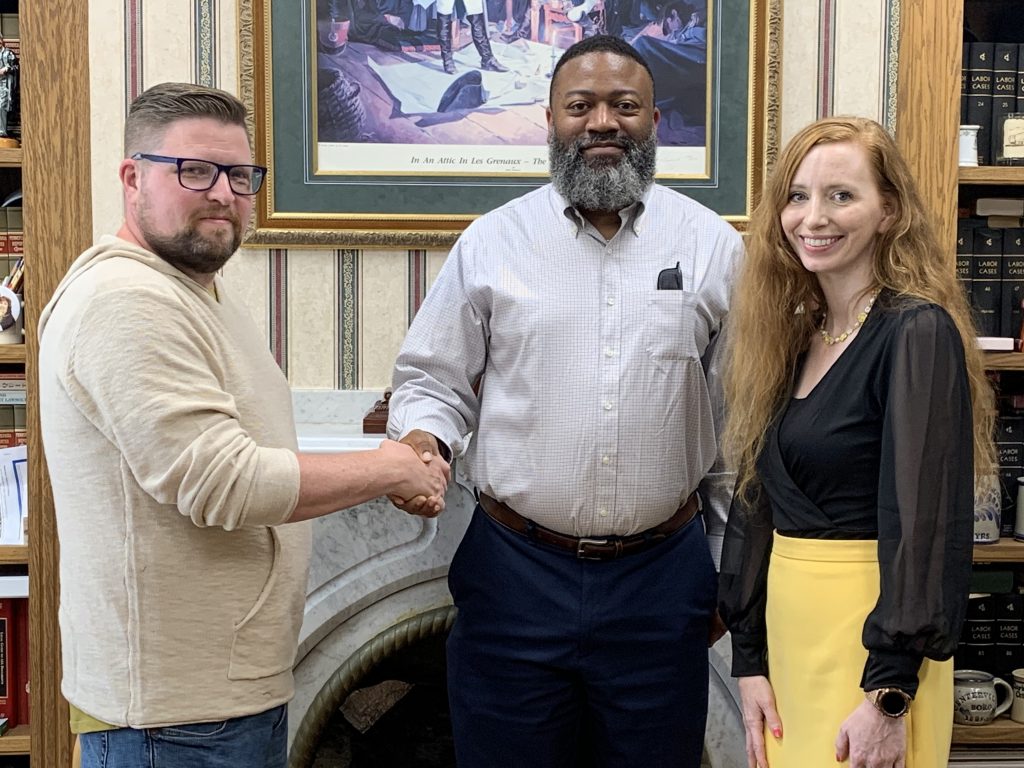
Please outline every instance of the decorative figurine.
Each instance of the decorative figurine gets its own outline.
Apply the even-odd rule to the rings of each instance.
[[[389,387],[384,392],[383,399],[376,401],[374,405],[365,415],[363,421],[363,432],[369,434],[385,434],[389,415],[389,403],[392,393]]]
[[[13,50],[8,48],[4,39],[0,36],[0,147],[19,147],[19,142],[8,134],[8,119],[15,106],[14,98],[17,82],[17,76],[19,68],[18,60]]]

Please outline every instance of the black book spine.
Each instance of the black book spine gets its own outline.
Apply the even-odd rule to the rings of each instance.
[[[967,112],[968,124],[980,126],[978,133],[978,161],[981,166],[991,164],[991,127],[994,43],[985,43],[975,42],[969,44],[970,57],[969,80],[968,86],[969,96]]]
[[[1003,129],[1002,118],[1016,111],[1017,72],[1018,68],[1018,45],[1014,43],[996,43],[994,49],[994,58],[992,86],[992,117],[991,162],[995,163],[1002,153]]]
[[[972,282],[971,273],[972,265],[973,233],[976,223],[970,219],[960,217],[957,221],[956,268],[957,277],[963,289],[969,304],[971,303],[971,288]]]
[[[996,336],[999,332],[1000,310],[1000,292],[1002,241],[1002,230],[984,227],[974,229],[972,260],[972,299],[978,333],[982,336]]]
[[[968,117],[968,95],[969,79],[970,57],[969,44],[965,43],[962,50],[961,90],[960,113],[960,125],[968,124],[967,115]]]
[[[1013,537],[1016,513],[1015,509],[1018,485],[1017,479],[1024,471],[1024,417],[1016,416],[998,416],[996,420],[995,441],[1001,498],[1000,536]]]
[[[963,636],[963,651],[960,663],[961,667],[991,672],[995,666],[995,621],[994,598],[989,595],[969,599]]]
[[[1024,302],[1024,228],[1008,228],[1003,231],[1003,253],[1001,267],[1001,293],[1000,300],[1001,312],[1000,335],[1005,337],[1020,338],[1023,319],[1021,302]]]
[[[1016,111],[1019,113],[1024,112],[1024,42],[1018,45],[1018,60],[1017,83],[1017,92]]]
[[[1017,479],[1024,471],[1021,467],[1006,467],[1000,466],[998,470],[1001,498],[1000,537],[1013,538],[1016,518],[1016,503],[1018,488]]]
[[[1021,595],[1017,594],[995,595],[995,652],[997,673],[1005,679],[1011,679],[1013,670],[1018,668],[1022,660],[1022,610],[1024,606]]]

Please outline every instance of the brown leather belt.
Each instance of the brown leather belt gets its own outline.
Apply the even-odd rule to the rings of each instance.
[[[513,531],[548,545],[571,551],[580,559],[604,561],[643,551],[662,541],[692,520],[699,510],[698,496],[693,492],[670,518],[656,526],[639,533],[628,536],[586,537],[575,537],[541,526],[519,514],[505,504],[481,492],[478,500],[485,513],[495,521]]]

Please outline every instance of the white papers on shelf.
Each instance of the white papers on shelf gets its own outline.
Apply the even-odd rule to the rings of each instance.
[[[25,445],[0,449],[0,545],[15,545],[24,543],[23,521],[27,513],[27,450]]]
[[[7,576],[0,576],[0,599],[17,598],[27,598],[29,595],[29,579],[28,575],[11,575]]]
[[[992,351],[1014,351],[1015,339],[1011,337],[977,337],[977,342],[978,346],[981,350]]]

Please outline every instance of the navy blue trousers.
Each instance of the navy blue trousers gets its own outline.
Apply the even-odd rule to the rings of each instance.
[[[458,768],[568,768],[578,765],[579,744],[589,756],[585,763],[601,768],[699,768],[707,710],[708,684],[707,638],[716,595],[716,576],[699,516],[666,540],[644,552],[605,562],[579,560],[569,552],[537,543],[494,522],[478,507],[452,563],[448,582],[459,612],[447,642],[448,688]]]

